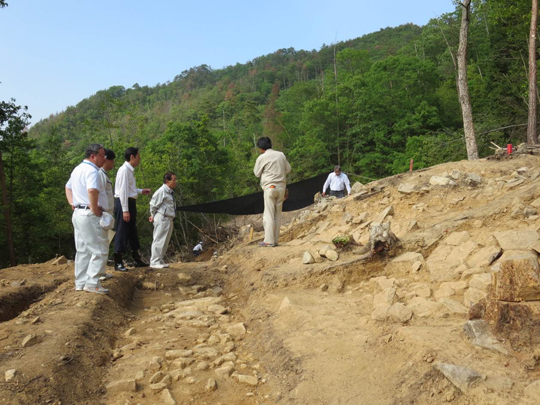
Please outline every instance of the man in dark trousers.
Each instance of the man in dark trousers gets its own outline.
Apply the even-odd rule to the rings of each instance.
[[[125,162],[119,169],[117,173],[115,185],[115,215],[116,219],[115,254],[115,270],[120,271],[127,271],[123,261],[123,255],[126,251],[128,246],[131,248],[136,267],[147,267],[148,263],[144,262],[141,257],[139,252],[140,246],[137,230],[137,218],[136,200],[139,194],[151,194],[151,189],[140,189],[136,188],[136,182],[134,174],[134,170],[140,163],[141,157],[137,148],[133,147],[128,147],[125,152]]]

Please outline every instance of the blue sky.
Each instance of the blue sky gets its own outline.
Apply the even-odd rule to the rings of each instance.
[[[18,104],[28,105],[34,123],[113,85],[131,86],[136,83],[151,86],[171,80],[185,69],[205,63],[215,69],[238,63],[243,63],[281,48],[318,49],[324,44],[355,38],[382,28],[396,26],[411,22],[422,26],[432,18],[455,9],[451,0],[333,0],[215,1],[156,0],[152,1],[126,0],[93,1],[67,0],[8,0],[9,6],[0,10],[0,100],[16,99]]]

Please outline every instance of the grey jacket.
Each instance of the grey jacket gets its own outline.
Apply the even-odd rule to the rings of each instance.
[[[150,212],[153,217],[158,213],[159,213],[166,217],[175,218],[176,214],[175,202],[173,196],[173,191],[164,183],[153,195],[150,202]]]

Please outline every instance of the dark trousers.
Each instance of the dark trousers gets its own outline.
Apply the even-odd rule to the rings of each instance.
[[[136,224],[137,216],[136,199],[130,198],[128,200],[128,207],[130,215],[130,221],[126,223],[123,219],[123,212],[120,200],[119,198],[115,198],[115,204],[114,211],[116,219],[115,230],[116,231],[114,247],[115,247],[115,252],[126,252],[128,244],[132,251],[136,252],[140,247]]]
[[[345,190],[338,191],[330,190],[329,196],[334,196],[338,198],[342,198],[345,197]]]

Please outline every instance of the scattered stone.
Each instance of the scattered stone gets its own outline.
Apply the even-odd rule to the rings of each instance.
[[[470,234],[466,231],[462,231],[464,232],[454,232],[447,237],[446,242],[447,245],[456,246],[458,246],[464,243],[469,241],[471,239]]]
[[[506,377],[494,376],[488,376],[485,382],[487,388],[494,391],[509,391],[513,388],[514,382],[510,379]]]
[[[315,263],[315,260],[309,251],[305,251],[303,255],[302,263],[305,264],[311,264]]]
[[[170,360],[174,360],[179,358],[183,358],[190,357],[194,354],[192,350],[170,350],[165,353],[165,355],[166,359]]]
[[[418,269],[425,261],[423,256],[421,253],[411,252],[406,252],[395,258],[390,262],[387,266],[388,271],[393,272],[406,272],[404,273],[414,272],[413,267],[419,262]]]
[[[55,259],[52,263],[52,265],[60,265],[67,264],[68,262],[67,258],[63,255]]]
[[[280,312],[285,309],[291,306],[291,302],[289,298],[287,297],[285,297],[282,301],[280,306],[278,312]],[[328,289],[328,286],[327,287]]]
[[[526,218],[528,218],[534,216],[538,214],[538,212],[534,207],[528,206],[524,209],[523,213]]]
[[[393,304],[396,300],[397,298],[396,293],[396,289],[394,288],[388,288],[377,294],[375,296],[373,302],[373,306],[374,308],[381,307],[388,307]]]
[[[228,379],[231,374],[234,368],[230,366],[225,366],[223,367],[222,367],[215,369],[215,372],[220,379]]]
[[[339,257],[339,255],[336,251],[332,250],[328,250],[324,253],[326,253],[326,258],[332,261],[337,261]]]
[[[501,343],[491,334],[488,323],[486,321],[478,319],[467,321],[464,326],[464,331],[467,336],[472,339],[474,345],[499,352],[504,354],[508,354],[507,350],[503,347]]]
[[[411,288],[411,294],[413,294],[413,296],[416,296],[424,298],[428,298],[430,297],[432,293],[431,289],[428,284],[420,284]]]
[[[164,372],[160,371],[158,371],[149,379],[149,383],[152,384],[157,383],[162,381],[166,374]]]
[[[410,308],[401,303],[395,303],[388,308],[387,315],[394,321],[404,323],[408,322],[412,318],[413,314]]]
[[[190,282],[192,279],[191,275],[184,273],[178,273],[177,276],[180,281],[184,283]]]
[[[5,381],[8,382],[12,381],[15,377],[17,373],[17,370],[15,369],[10,369],[5,372]]]
[[[124,379],[126,380],[121,380],[109,383],[106,387],[106,388],[109,393],[120,392],[118,393],[125,392],[136,392],[137,387],[135,379]]]
[[[438,363],[434,363],[434,368],[438,370],[453,384],[462,392],[466,394],[467,391],[473,384],[481,379],[481,375],[475,371],[468,368],[445,363]]]
[[[86,301],[79,301],[79,303],[78,301],[76,305],[75,303],[75,307],[80,308],[84,307],[88,304],[87,303]]]
[[[479,267],[483,267],[491,265],[497,258],[501,256],[502,252],[501,248],[498,246],[487,246],[482,248],[477,252],[472,255],[467,261],[467,265],[471,268]]]
[[[149,386],[151,390],[158,392],[159,392],[167,388],[167,384],[160,382],[158,383],[150,384]]]
[[[351,188],[351,194],[356,194],[364,190],[364,185],[363,184],[359,182],[355,182]]]
[[[417,191],[416,187],[414,184],[406,183],[400,183],[398,186],[398,187],[397,191],[404,194],[411,194]]]
[[[390,215],[394,215],[394,210],[393,206],[388,206],[390,207],[385,208],[376,218],[373,222],[379,223],[383,223],[386,217]]]
[[[208,311],[218,314],[218,315],[227,313],[228,312],[227,308],[223,306],[218,304],[216,304],[208,306]]]
[[[436,176],[432,176],[429,181],[430,185],[437,186],[442,186],[455,185],[456,183],[452,180],[446,177]]]
[[[434,298],[437,300],[441,298],[448,297],[455,295],[455,291],[447,284],[449,283],[443,283],[444,285],[439,288],[434,294]]]
[[[487,297],[487,293],[485,292],[474,288],[470,288],[465,292],[463,301],[464,301],[465,306],[471,306],[477,303],[481,300]]]
[[[205,390],[209,392],[215,391],[217,388],[217,383],[215,379],[211,378],[209,378],[205,387]]]
[[[243,323],[237,323],[231,325],[227,327],[227,333],[234,337],[239,337],[245,334],[246,333],[246,329]]]
[[[29,333],[23,340],[20,346],[24,348],[29,347],[38,343],[38,338],[36,335],[30,334]]]
[[[414,297],[409,301],[407,305],[412,311],[415,317],[423,318],[424,317],[428,317],[433,315],[439,312],[443,309],[443,304],[432,301],[424,298],[418,297]]]
[[[157,290],[157,283],[155,282],[144,281],[142,284],[142,288],[148,290]]]
[[[177,405],[177,402],[172,395],[169,389],[163,389],[162,393],[161,394],[161,401],[160,403],[164,405]]]
[[[257,377],[253,376],[247,375],[238,374],[237,379],[238,377],[238,382],[252,386],[256,386],[258,385],[258,381]]]
[[[134,335],[136,333],[136,329],[135,328],[131,328],[129,329],[123,334],[127,337]]]
[[[203,361],[199,362],[195,368],[198,371],[204,371],[208,369],[209,368],[209,364],[207,362]]]
[[[467,314],[467,310],[465,306],[454,300],[446,297],[438,299],[438,302],[444,305],[448,311],[452,314]]]
[[[482,291],[487,292],[488,292],[488,289],[491,285],[492,281],[492,274],[488,273],[483,273],[485,274],[477,274],[472,277],[469,283],[469,287],[471,288],[475,288]]]
[[[540,236],[537,231],[531,230],[523,230],[519,231],[498,231],[494,233],[494,235],[503,250],[525,250],[529,248],[533,245],[540,240]]]
[[[445,282],[440,285],[440,288],[450,287],[454,291],[456,295],[461,295],[465,292],[468,287],[468,282],[466,281],[459,281],[455,282]]]

